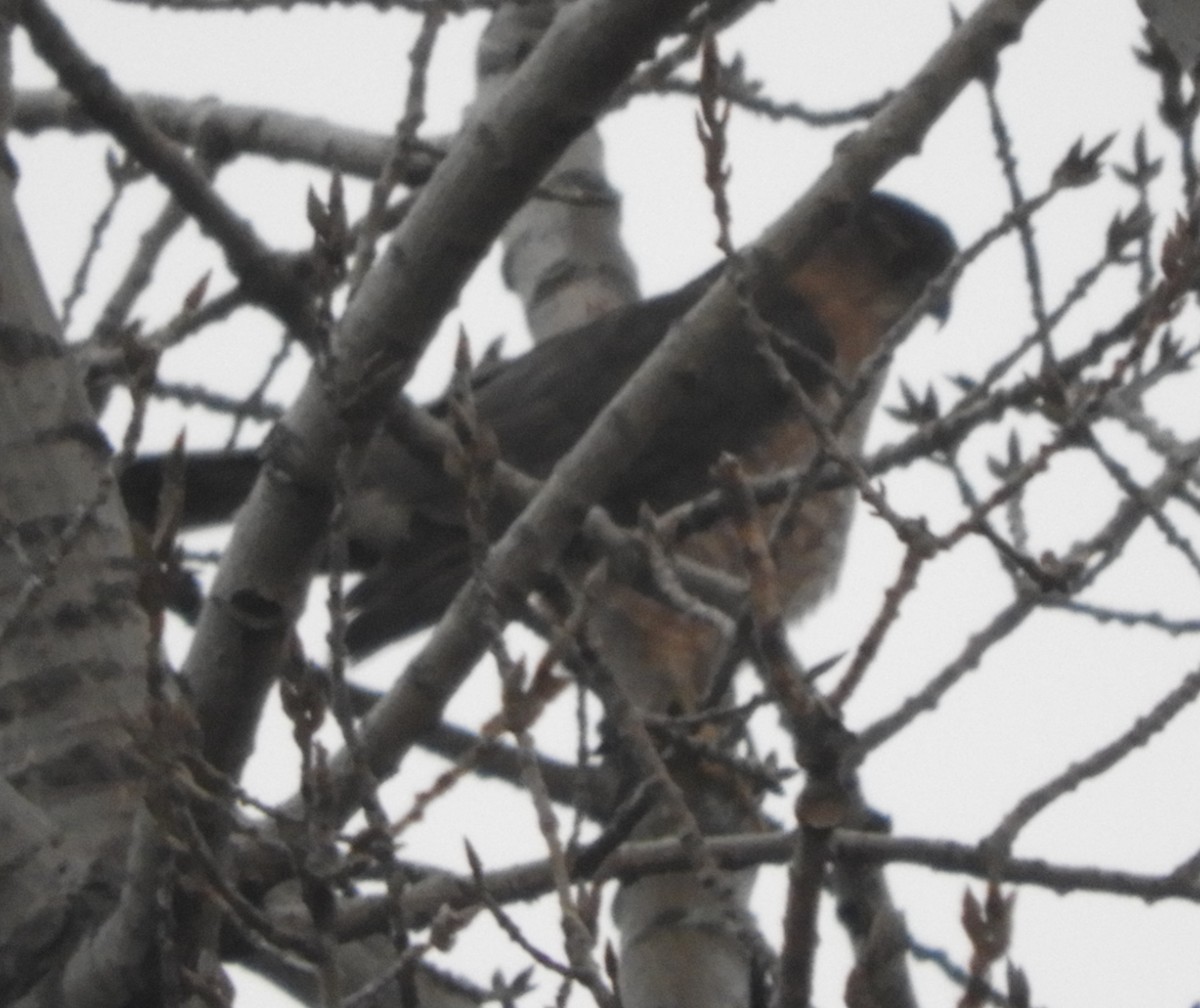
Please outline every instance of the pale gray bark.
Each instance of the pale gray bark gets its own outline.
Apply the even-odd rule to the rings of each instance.
[[[536,194],[511,218],[500,238],[505,249],[504,278],[524,306],[531,337],[537,341],[583,324],[637,298],[636,271],[620,240],[620,195],[605,176],[603,142],[595,126],[578,137],[545,176]],[[479,46],[476,109],[483,110],[498,96],[562,4],[556,0],[540,0],[536,3],[504,3],[492,18]]]
[[[13,173],[6,167],[0,174],[0,408],[0,510],[5,528],[0,553],[0,704],[7,713],[0,724],[0,765],[14,792],[4,804],[6,858],[3,873],[5,932],[15,941],[2,943],[8,957],[0,978],[8,1003],[32,987],[46,992],[57,986],[52,965],[70,949],[54,943],[74,942],[108,913],[120,895],[131,824],[140,799],[140,771],[129,730],[144,708],[147,619],[138,602],[138,573],[128,528],[108,470],[108,446],[96,426],[72,359],[66,351],[15,205]],[[4,12],[4,45],[8,46],[11,4]],[[6,96],[11,85],[7,73],[0,85]]]
[[[535,342],[580,325],[638,297],[634,267],[619,239],[619,194],[606,177],[600,133],[594,127],[576,140],[545,177],[537,193],[512,218],[502,234],[505,279],[525,308],[529,330]],[[746,1005],[751,968],[746,937],[753,927],[747,907],[754,872],[742,872],[736,885],[692,872],[664,874],[622,886],[615,901],[615,922],[622,936],[619,974],[622,1003],[627,1006],[682,1004]],[[498,10],[480,42],[477,108],[486,109],[561,6],[554,0],[505,5]],[[639,695],[671,696],[670,684],[650,685],[667,671],[643,665],[630,670]],[[670,816],[652,815],[637,833],[642,836],[670,835],[679,825]],[[687,785],[692,803],[702,804],[703,780],[696,777]]]

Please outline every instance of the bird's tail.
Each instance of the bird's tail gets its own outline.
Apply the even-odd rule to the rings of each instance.
[[[260,468],[260,462],[255,452],[248,450],[188,453],[183,472],[183,507],[179,526],[186,529],[219,524],[230,521],[249,493]],[[118,482],[129,516],[147,528],[155,527],[168,455],[146,455],[134,459],[122,472]]]

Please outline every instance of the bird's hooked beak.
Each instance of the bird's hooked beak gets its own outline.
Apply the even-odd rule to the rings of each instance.
[[[949,319],[952,306],[952,301],[949,292],[941,292],[941,293],[931,301],[927,314],[934,318],[937,321],[939,328],[943,327]]]

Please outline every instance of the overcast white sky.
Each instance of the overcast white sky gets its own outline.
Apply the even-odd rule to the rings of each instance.
[[[1159,636],[1042,617],[997,650],[968,686],[886,748],[865,772],[867,795],[894,818],[897,833],[974,840],[988,832],[1021,794],[1126,727],[1198,659],[1194,641],[1165,645]],[[386,133],[398,117],[414,23],[410,16],[358,8],[200,16],[78,0],[55,5],[79,40],[125,89],[282,108]],[[1131,58],[1141,20],[1133,0],[1046,0],[1020,45],[1004,54],[1000,94],[1010,121],[1027,191],[1037,191],[1071,142],[1118,132],[1113,154],[1125,160],[1136,129],[1154,113],[1154,85]],[[1188,1005],[1200,1001],[1200,914],[1194,906],[1140,904],[1087,895],[1061,898],[1030,888],[1020,894],[1014,959],[1028,970],[1039,1005]],[[773,96],[822,108],[846,105],[901,85],[948,32],[947,5],[921,0],[776,1],[747,19],[722,42],[724,56],[739,50]],[[1175,864],[1200,845],[1200,715],[1195,709],[1113,775],[1060,803],[1023,834],[1016,853],[1153,871]],[[647,293],[667,289],[696,274],[717,257],[690,102],[682,98],[640,100],[604,126],[611,180],[624,194],[624,232]],[[929,569],[847,717],[858,728],[888,711],[952,657],[1006,596],[1006,581],[984,545],[971,545]],[[930,135],[921,156],[902,163],[883,183],[938,212],[965,244],[1000,216],[1007,197],[993,157],[981,90],[966,93]],[[20,203],[53,296],[63,295],[105,189],[97,168],[105,143],[48,136],[13,142],[22,170]],[[950,373],[973,373],[1031,327],[1014,243],[993,251],[957,292],[951,325],[921,329],[896,365],[919,386]],[[737,239],[750,240],[822,170],[838,133],[775,125],[734,112],[731,196]],[[797,646],[808,661],[843,651],[859,638],[898,567],[898,548],[883,524],[861,513],[839,593],[797,631]],[[531,813],[494,791],[451,795],[413,836],[404,854],[464,867],[458,838],[467,834],[490,865],[530,857]],[[305,246],[304,191],[328,185],[323,172],[246,160],[222,174],[221,189],[271,243]],[[1053,303],[1100,248],[1118,187],[1108,178],[1093,188],[1064,196],[1044,219],[1046,284]],[[1039,487],[1034,544],[1062,551],[1110,508],[1088,466],[1068,455]],[[956,926],[962,880],[912,868],[890,873],[915,937],[966,953]],[[471,94],[474,45],[483,17],[454,20],[440,40],[429,90],[430,132],[451,132]],[[1110,587],[1175,616],[1197,616],[1197,585],[1146,535],[1144,554]],[[253,346],[273,325],[260,319],[179,355],[172,374],[194,378],[196,367],[237,392],[256,380]],[[499,285],[494,255],[469,287],[446,331],[462,325],[480,344],[503,332],[516,349],[523,339],[519,310]],[[155,322],[172,315],[185,291],[220,255],[193,236],[171,255],[143,310]],[[81,316],[87,322],[159,196],[146,192],[118,221]],[[952,487],[931,487],[928,470],[888,481],[897,508],[949,521]],[[270,798],[290,792],[296,758],[284,741],[259,751],[249,784]],[[146,441],[163,446],[186,421],[192,444],[217,443],[225,434],[194,415],[163,408]],[[1080,313],[1067,332],[1078,343],[1113,315],[1128,287],[1116,283]],[[475,726],[496,707],[496,683],[480,675],[450,713]],[[1175,154],[1161,130],[1152,131],[1153,154],[1168,157],[1158,203],[1167,217],[1179,209]],[[785,881],[778,871],[764,874],[758,893],[764,925],[774,938]],[[1194,381],[1178,383],[1170,417],[1183,433],[1197,433]],[[818,1003],[839,1004],[845,962],[837,955],[823,960]],[[19,84],[45,87],[51,77],[22,46],[16,63]],[[928,967],[915,971],[929,1005],[954,996]],[[432,394],[441,380],[444,352],[420,374],[416,394]],[[381,685],[398,665],[394,653],[364,671]],[[496,938],[481,926],[476,940],[490,972]],[[425,784],[440,765],[423,758],[406,788]],[[871,438],[878,445],[901,435],[894,422],[880,421]],[[281,401],[302,375],[299,361],[276,390]],[[545,913],[538,932],[552,945],[558,925]],[[837,949],[836,924],[828,922],[825,944]],[[320,648],[320,621],[307,631],[313,647]]]

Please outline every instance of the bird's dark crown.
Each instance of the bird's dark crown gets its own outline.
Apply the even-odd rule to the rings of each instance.
[[[872,244],[884,258],[883,264],[892,276],[920,275],[925,282],[945,269],[957,251],[957,245],[948,227],[938,218],[905,199],[885,192],[872,192],[856,214],[858,223],[876,241]]]

